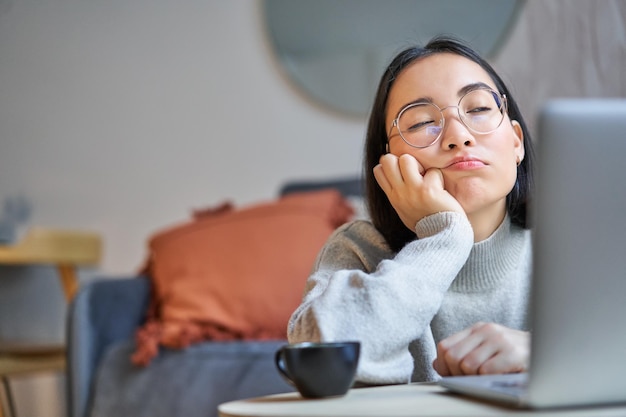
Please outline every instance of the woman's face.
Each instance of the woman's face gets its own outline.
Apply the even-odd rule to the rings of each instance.
[[[517,121],[511,121],[506,114],[501,125],[493,132],[486,134],[474,133],[461,122],[456,107],[443,109],[448,106],[457,106],[468,86],[483,84],[498,92],[495,84],[486,71],[476,63],[464,57],[450,53],[439,53],[418,60],[402,71],[391,88],[387,104],[386,127],[389,134],[389,152],[397,156],[409,154],[416,158],[424,171],[433,168],[439,168],[444,176],[444,188],[458,200],[468,216],[481,211],[504,213],[506,197],[516,182],[517,164],[524,156],[522,129]],[[432,102],[442,109],[445,121],[440,139],[434,144],[425,148],[416,148],[405,143],[392,123],[403,107],[419,99],[424,99]]]

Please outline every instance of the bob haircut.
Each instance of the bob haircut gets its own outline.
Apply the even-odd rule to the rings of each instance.
[[[409,242],[415,239],[416,235],[404,225],[390,203],[386,195],[375,180],[373,169],[379,162],[380,157],[386,153],[387,146],[386,115],[389,93],[398,75],[406,68],[418,60],[438,53],[452,53],[466,58],[480,65],[490,76],[499,92],[506,95],[508,104],[507,113],[510,119],[519,121],[523,134],[523,141],[526,155],[517,168],[517,178],[513,188],[506,198],[506,209],[513,223],[523,228],[530,228],[527,218],[527,208],[533,191],[533,166],[534,154],[530,133],[514,99],[504,83],[492,67],[471,48],[463,42],[452,37],[438,36],[429,41],[424,47],[414,46],[406,49],[398,54],[388,66],[381,78],[371,112],[366,133],[364,174],[367,205],[373,224],[385,238],[392,250],[398,251]]]

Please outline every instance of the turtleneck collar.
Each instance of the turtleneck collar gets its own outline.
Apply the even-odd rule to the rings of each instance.
[[[518,263],[518,258],[523,255],[525,245],[530,237],[531,232],[511,223],[508,213],[501,224],[490,237],[473,245],[469,258],[450,287],[450,291],[469,292],[482,292],[494,287],[508,276]]]

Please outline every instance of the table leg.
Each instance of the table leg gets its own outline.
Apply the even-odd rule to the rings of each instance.
[[[58,264],[57,269],[61,283],[67,302],[70,302],[78,289],[78,278],[77,278],[74,266],[67,264]]]
[[[0,375],[0,417],[12,417],[13,415],[12,406],[9,387],[8,388],[8,383],[4,376]]]

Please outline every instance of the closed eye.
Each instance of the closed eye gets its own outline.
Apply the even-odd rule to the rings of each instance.
[[[472,109],[467,110],[466,113],[482,113],[489,112],[493,110],[493,108],[485,106],[481,107],[477,107]]]
[[[420,130],[425,128],[429,125],[435,124],[435,120],[427,120],[429,121],[425,121],[413,124],[406,129],[405,132],[412,132]]]

